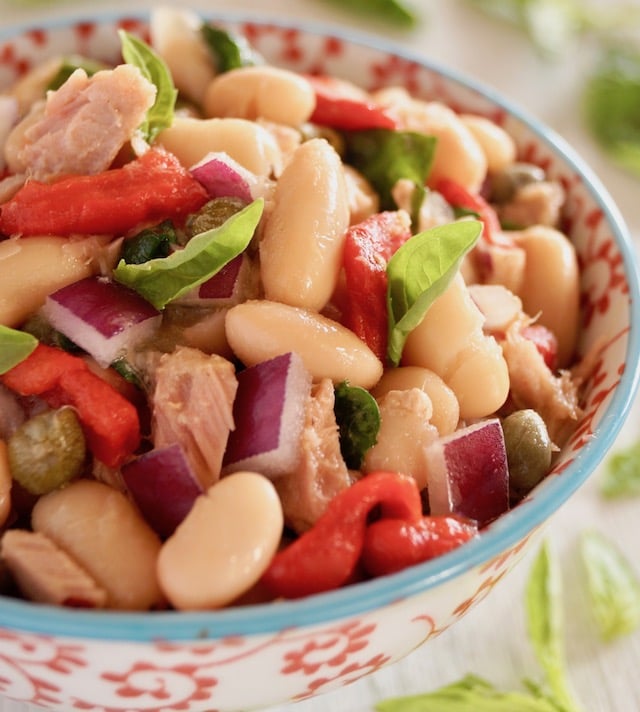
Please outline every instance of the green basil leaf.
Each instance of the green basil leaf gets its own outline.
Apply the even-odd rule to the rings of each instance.
[[[529,639],[538,660],[545,674],[546,682],[555,703],[565,712],[578,712],[579,708],[571,691],[567,674],[564,641],[564,625],[561,601],[561,580],[556,561],[552,556],[548,544],[544,542],[532,566],[527,583],[525,601]]]
[[[401,27],[410,28],[417,24],[417,16],[403,3],[398,0],[327,0],[330,2],[350,11],[360,13],[369,17],[373,17],[386,22],[390,22]]]
[[[366,389],[355,386],[350,386],[347,382],[343,382],[334,387],[335,399],[334,410],[339,429],[341,452],[348,468],[353,469],[360,469],[366,451],[376,443],[380,425],[380,413],[378,405],[375,399]]]
[[[176,231],[171,220],[166,220],[159,224],[143,230],[139,233],[124,240],[120,258],[129,264],[141,264],[155,258],[169,256],[172,245],[178,242]]]
[[[608,460],[604,475],[601,480],[600,491],[607,498],[614,498],[640,495],[640,440],[630,446],[617,452]]]
[[[98,71],[108,68],[108,65],[98,61],[80,56],[70,56],[64,58],[58,70],[47,85],[47,90],[54,91],[61,87],[74,72],[80,68],[86,72],[87,76],[91,76]]]
[[[343,131],[345,143],[345,160],[365,176],[380,195],[380,207],[384,210],[397,208],[391,192],[397,181],[401,179],[408,179],[415,185],[414,206],[420,206],[425,193],[425,182],[431,168],[437,139],[435,137],[413,132],[382,129],[372,129],[360,131]]]
[[[123,30],[119,30],[123,57],[127,63],[137,67],[143,75],[147,79],[156,86],[157,92],[155,102],[148,111],[145,121],[140,128],[147,142],[152,143],[160,132],[171,125],[173,121],[175,105],[178,93],[174,85],[171,74],[164,60],[147,44],[133,35]]]
[[[206,281],[235,257],[245,250],[251,239],[262,215],[264,200],[258,199],[233,216],[220,226],[195,236],[181,249],[164,258],[156,258],[141,264],[128,264],[121,259],[113,273],[116,280],[134,289],[158,309],[162,309],[166,304]]]
[[[38,344],[37,338],[32,335],[25,332],[2,325],[0,325],[0,375],[5,373],[24,360],[34,351]]]
[[[264,60],[250,45],[244,37],[233,34],[213,25],[203,24],[201,28],[201,34],[208,48],[216,66],[217,72],[222,73],[237,68],[263,64]]]
[[[587,82],[584,92],[584,113],[587,126],[599,144],[612,160],[625,169],[640,177],[640,115],[638,111],[640,104],[640,52],[626,48],[615,48],[606,53],[597,69]]]
[[[387,297],[389,324],[388,357],[395,366],[399,363],[407,336],[421,321],[434,300],[443,293],[454,277],[464,256],[474,245],[482,231],[482,223],[475,220],[465,220],[435,227],[414,236],[401,246],[391,258],[387,266],[387,276],[388,280]]]
[[[587,577],[587,587],[592,613],[600,635],[604,641],[609,641],[631,633],[640,627],[640,581],[628,561],[616,545],[602,534],[594,530],[588,530],[581,534],[581,554]]]
[[[533,694],[514,692],[500,692],[488,682],[474,675],[468,675],[461,680],[429,693],[389,699],[378,703],[375,708],[379,712],[558,712],[558,708],[545,697]]]

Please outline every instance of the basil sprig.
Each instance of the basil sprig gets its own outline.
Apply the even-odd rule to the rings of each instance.
[[[355,386],[351,386],[346,382],[342,382],[334,388],[335,398],[334,411],[339,429],[341,452],[348,468],[353,469],[360,469],[365,453],[376,443],[381,421],[379,408],[375,399],[366,389]]]
[[[170,302],[206,281],[247,248],[261,217],[264,203],[263,199],[258,199],[231,217],[222,225],[195,236],[184,247],[163,258],[156,258],[140,264],[128,264],[122,259],[114,271],[114,279],[132,288],[158,309],[162,309]]]
[[[0,374],[4,374],[24,360],[34,351],[38,344],[37,338],[28,333],[2,325],[0,325]]]
[[[245,37],[227,31],[219,27],[204,23],[200,31],[218,72],[222,73],[238,68],[263,64],[264,60],[258,52],[253,49]]]
[[[407,131],[399,131],[384,129],[369,129],[360,131],[346,131],[342,133],[345,143],[345,161],[365,176],[380,196],[380,205],[383,210],[393,210],[397,208],[391,191],[399,179],[408,179],[415,185],[414,204],[414,213],[420,208],[425,192],[425,183],[432,166],[437,139],[433,136]]]
[[[155,101],[147,113],[146,118],[140,129],[148,143],[152,143],[160,132],[171,125],[173,121],[176,100],[178,93],[174,85],[171,74],[165,62],[148,44],[131,34],[123,30],[119,30],[123,57],[126,62],[138,68],[144,77],[154,84],[157,91]]]
[[[387,301],[389,324],[388,357],[394,366],[399,363],[407,336],[421,321],[432,303],[443,293],[454,277],[465,254],[473,247],[482,231],[482,223],[476,220],[464,220],[435,227],[414,236],[398,249],[387,264],[387,276],[388,280]]]
[[[631,566],[618,547],[601,533],[595,530],[588,530],[582,533],[580,542],[582,559],[587,578],[587,590],[592,614],[601,638],[607,642],[633,632],[640,627],[640,581]]]

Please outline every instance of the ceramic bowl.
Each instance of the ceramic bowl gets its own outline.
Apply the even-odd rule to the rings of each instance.
[[[198,613],[115,613],[60,609],[0,597],[0,695],[55,710],[185,712],[246,710],[311,697],[358,679],[396,661],[458,621],[519,562],[550,516],[584,483],[610,448],[630,407],[637,381],[634,365],[640,356],[640,327],[638,275],[627,230],[605,189],[572,150],[559,138],[483,86],[374,38],[347,36],[338,30],[227,16],[209,17],[242,34],[272,63],[301,71],[320,71],[348,78],[368,88],[402,84],[419,97],[443,100],[454,108],[486,114],[504,126],[516,138],[521,158],[540,164],[567,189],[566,221],[578,252],[582,271],[582,350],[601,339],[605,344],[585,392],[583,416],[550,475],[527,500],[493,524],[478,539],[449,554],[400,573],[303,600]],[[45,57],[60,52],[75,52],[113,60],[118,57],[117,27],[146,35],[147,26],[143,17],[108,15],[5,31],[0,36],[0,86],[5,86]]]

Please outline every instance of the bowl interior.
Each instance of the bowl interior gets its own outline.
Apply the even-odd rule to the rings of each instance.
[[[311,624],[371,610],[435,586],[497,556],[538,528],[586,479],[610,448],[629,410],[639,380],[634,365],[640,356],[638,272],[631,242],[621,216],[601,183],[562,139],[481,84],[378,39],[326,27],[294,25],[231,15],[212,15],[208,18],[244,35],[269,62],[298,71],[327,73],[350,79],[367,88],[401,85],[420,98],[441,100],[456,109],[485,114],[502,124],[515,138],[522,158],[542,165],[567,190],[566,217],[568,230],[578,251],[582,272],[582,351],[599,342],[604,345],[586,391],[582,417],[575,432],[559,456],[551,475],[523,502],[487,529],[481,538],[445,556],[391,576],[299,601],[228,609],[207,613],[93,613],[38,606],[7,598],[0,598],[0,626],[44,633],[106,639],[149,640],[160,637],[168,641],[262,633]],[[18,28],[0,33],[0,90],[47,56],[73,52],[113,62],[119,58],[119,42],[115,30],[122,28],[148,36],[144,16],[107,14],[55,22],[39,28]]]

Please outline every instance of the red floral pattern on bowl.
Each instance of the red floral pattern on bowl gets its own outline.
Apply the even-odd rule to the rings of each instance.
[[[304,601],[196,614],[170,613],[120,614],[59,610],[0,597],[0,695],[52,709],[104,712],[232,711],[303,699],[353,681],[395,661],[449,627],[485,596],[514,567],[540,532],[545,520],[577,489],[606,453],[628,411],[637,377],[625,365],[638,361],[638,285],[630,243],[621,219],[599,182],[562,141],[477,84],[371,38],[354,41],[335,31],[301,28],[228,17],[215,20],[244,35],[270,62],[299,71],[317,71],[349,78],[368,88],[402,85],[419,97],[442,100],[457,109],[482,113],[500,122],[516,139],[521,157],[541,165],[567,189],[566,218],[582,267],[583,351],[596,342],[604,344],[586,393],[583,418],[548,479],[521,505],[489,528],[482,538],[440,559],[393,576]],[[49,55],[74,52],[116,62],[119,55],[118,27],[147,36],[147,24],[137,17],[111,16],[0,35],[0,87],[7,86]]]

